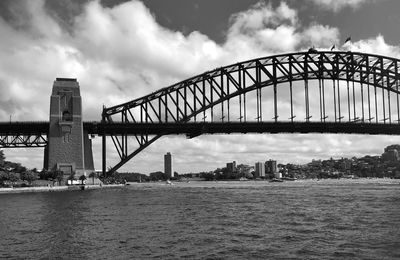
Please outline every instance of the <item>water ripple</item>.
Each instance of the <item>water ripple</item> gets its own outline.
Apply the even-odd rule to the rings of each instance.
[[[11,259],[41,259],[46,258],[79,259],[268,259],[400,259],[400,195],[398,181],[384,180],[356,180],[338,181],[328,180],[324,181],[303,181],[274,184],[266,182],[218,182],[178,183],[174,185],[154,184],[135,184],[123,189],[119,189],[33,194],[0,194],[0,258]]]

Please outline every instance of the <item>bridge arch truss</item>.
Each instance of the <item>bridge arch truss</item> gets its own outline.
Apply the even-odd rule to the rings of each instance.
[[[277,55],[250,60],[215,69],[201,74],[132,101],[103,109],[102,120],[106,130],[108,124],[121,124],[123,131],[108,132],[112,139],[121,161],[109,170],[115,171],[148,146],[162,136],[170,133],[160,126],[173,124],[184,126],[190,124],[194,125],[215,124],[250,124],[284,125],[288,132],[296,132],[291,127],[298,128],[299,123],[309,127],[316,123],[323,124],[368,126],[400,124],[399,83],[399,59],[363,53],[349,52],[313,51]],[[105,150],[106,140],[104,131],[103,136],[103,171],[105,171]],[[198,133],[191,136],[205,133],[200,128]],[[268,128],[256,131],[269,132]],[[160,132],[153,130],[159,126]],[[152,131],[145,131],[151,127]]]

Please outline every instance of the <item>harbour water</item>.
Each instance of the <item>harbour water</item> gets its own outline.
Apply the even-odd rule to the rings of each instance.
[[[400,180],[359,179],[355,180],[344,180],[300,181],[279,183],[257,182],[206,182],[176,183],[170,186],[164,183],[136,184],[117,189],[13,194],[0,194],[0,258],[13,259],[175,259],[183,258],[190,259],[400,259]]]

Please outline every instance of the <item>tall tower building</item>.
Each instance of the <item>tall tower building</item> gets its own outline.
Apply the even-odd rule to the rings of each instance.
[[[255,165],[255,175],[254,177],[256,178],[265,177],[265,164],[261,162],[257,162]]]
[[[50,102],[50,112],[49,129],[48,144],[45,150],[45,168],[49,170],[60,170],[64,172],[64,181],[72,174],[76,174],[76,178],[82,175],[86,175],[86,171],[94,171],[92,152],[92,145],[90,140],[88,134],[84,132],[82,117],[82,103],[80,93],[79,83],[75,79],[63,78],[57,78],[53,86]]]
[[[173,173],[173,169],[172,156],[170,152],[168,152],[168,153],[164,155],[164,172],[168,177],[169,178],[174,177]]]

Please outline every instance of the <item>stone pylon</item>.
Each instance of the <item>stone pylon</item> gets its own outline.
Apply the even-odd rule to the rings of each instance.
[[[44,159],[45,168],[49,170],[54,170],[58,169],[64,172],[64,181],[72,174],[78,179],[81,175],[87,175],[94,170],[91,140],[83,128],[82,113],[82,100],[80,94],[80,89],[79,84],[76,79],[62,78],[57,78],[53,86],[50,102],[50,114],[49,129],[48,144],[45,150],[45,161]]]

